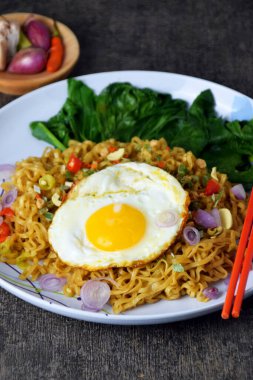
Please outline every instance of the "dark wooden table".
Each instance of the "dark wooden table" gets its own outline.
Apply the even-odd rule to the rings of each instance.
[[[0,289],[0,380],[97,379],[243,379],[253,379],[253,296],[245,301],[239,320],[222,321],[219,312],[204,317],[177,323],[153,326],[126,327],[94,324],[73,320],[41,310]],[[22,11],[39,13],[56,18],[70,26],[79,38],[81,49],[80,59],[72,75],[76,75],[113,70],[142,69],[175,72],[200,77],[226,85],[253,97],[253,48],[252,37],[253,3],[249,0],[214,1],[142,0],[125,1],[121,0],[58,0],[52,1],[0,0],[0,13]],[[10,102],[14,97],[0,94],[0,106]]]

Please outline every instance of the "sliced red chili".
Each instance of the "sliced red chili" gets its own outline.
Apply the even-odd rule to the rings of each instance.
[[[73,154],[72,153],[66,167],[68,171],[72,173],[76,173],[82,168],[83,164],[81,160],[76,156]]]
[[[156,163],[156,167],[157,166],[162,169],[164,169],[166,165],[167,164],[163,161],[159,161]]]
[[[62,199],[62,203],[64,203],[65,202],[67,198],[67,194],[63,194],[61,201]]]
[[[15,215],[13,210],[11,208],[7,207],[5,208],[3,208],[0,213],[0,216],[13,217]]]
[[[117,150],[117,148],[113,146],[109,146],[108,149],[109,152],[111,153]]]
[[[11,233],[9,225],[7,223],[3,222],[0,226],[0,242],[4,242],[6,239],[10,234]]]
[[[218,193],[220,190],[220,185],[217,181],[213,179],[209,179],[207,183],[205,191],[205,195],[210,196],[210,195]]]

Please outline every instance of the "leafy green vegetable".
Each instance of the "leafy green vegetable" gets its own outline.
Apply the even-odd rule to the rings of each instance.
[[[172,98],[170,94],[161,94],[148,88],[140,89],[135,87],[129,83],[113,83],[108,86],[98,95],[90,88],[82,82],[74,79],[68,79],[68,96],[60,111],[46,122],[42,121],[32,122],[30,126],[33,135],[37,138],[48,142],[61,150],[66,148],[70,139],[75,139],[79,141],[90,140],[97,142],[112,138],[122,141],[130,141],[133,136],[138,136],[142,139],[150,140],[165,137],[170,147],[179,146],[191,151],[197,156],[205,159],[209,168],[216,166],[218,170],[227,173],[231,181],[243,183],[248,189],[253,183],[253,168],[250,162],[250,156],[253,156],[253,120],[247,121],[229,121],[217,116],[215,109],[215,101],[211,90],[206,90],[199,94],[190,107],[184,100]]]
[[[102,128],[96,108],[97,97],[93,90],[84,84],[83,82],[70,79],[68,82],[68,92],[69,98],[75,106],[77,110],[74,121],[75,123],[75,128],[76,132],[80,135],[80,141],[91,140],[96,142],[101,141],[101,132]]]
[[[32,122],[30,125],[30,126],[33,136],[37,138],[38,139],[43,140],[51,144],[57,148],[61,150],[63,150],[67,147],[66,146],[62,144],[52,132],[48,129],[47,124],[48,123],[40,122]]]

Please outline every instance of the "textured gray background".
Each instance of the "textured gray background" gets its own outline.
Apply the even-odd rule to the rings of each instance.
[[[218,312],[202,318],[167,325],[130,327],[111,326],[80,322],[46,312],[22,301],[0,289],[0,380],[107,379],[253,379],[253,297],[245,301],[240,319],[223,321]],[[0,0],[0,13],[20,11],[36,12],[54,17],[70,26],[79,38],[81,49],[81,57],[72,75],[124,69],[142,69],[175,72],[200,77],[226,85],[253,97],[253,2],[248,0],[242,1],[200,1],[179,0],[163,1],[77,0],[36,1],[14,0]],[[14,98],[0,94],[0,107]]]

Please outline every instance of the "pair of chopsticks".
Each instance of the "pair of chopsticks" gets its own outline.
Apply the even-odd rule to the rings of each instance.
[[[223,319],[228,319],[232,308],[232,315],[235,319],[239,317],[242,303],[247,282],[249,272],[251,268],[252,263],[253,251],[253,230],[252,226],[253,222],[253,189],[252,189],[250,197],[247,211],[241,235],[230,280],[225,301],[222,311],[221,315]],[[234,295],[237,284],[238,284],[236,295]],[[239,284],[238,279],[240,275]]]

